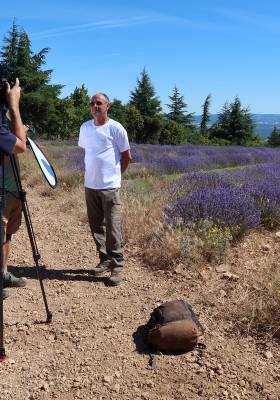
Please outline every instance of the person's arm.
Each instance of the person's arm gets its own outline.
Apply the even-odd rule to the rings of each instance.
[[[121,173],[124,173],[127,168],[129,163],[132,159],[131,153],[130,150],[125,150],[127,151],[121,152],[121,161],[120,159],[121,167]]]
[[[11,88],[8,82],[6,85],[6,98],[8,106],[11,123],[11,131],[16,135],[16,141],[15,145],[13,149],[13,153],[23,153],[26,149],[26,134],[27,130],[25,126],[23,125],[19,109],[20,91],[19,81],[17,77],[16,80],[15,85]]]

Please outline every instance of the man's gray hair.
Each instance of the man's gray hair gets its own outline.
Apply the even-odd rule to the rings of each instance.
[[[108,103],[110,103],[110,99],[109,99],[108,95],[107,95],[104,93],[100,92],[101,95],[105,97]]]

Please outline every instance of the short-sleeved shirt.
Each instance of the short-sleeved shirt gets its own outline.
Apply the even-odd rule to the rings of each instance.
[[[0,151],[4,152],[6,154],[12,154],[12,152],[16,142],[16,136],[13,134],[8,130],[2,126],[0,126]]]
[[[1,152],[6,154],[7,155],[11,155],[16,142],[16,136],[13,134],[8,130],[2,126],[0,126],[0,150]],[[9,159],[5,164],[4,171],[4,185],[6,190],[11,191],[16,191],[17,189],[15,181]],[[2,173],[2,166],[0,166],[0,181],[1,179],[0,186],[2,183],[3,176]],[[1,159],[0,157],[0,161],[1,163]]]
[[[81,125],[78,145],[85,149],[85,187],[92,189],[106,189],[119,188],[121,185],[121,164],[120,166],[121,153],[130,149],[127,133],[124,127],[116,121],[109,119],[108,122],[102,125],[95,125],[94,120],[89,120]]]
[[[14,174],[14,173],[10,159],[9,159],[5,161],[4,170],[4,185],[7,192],[17,192],[18,190],[18,188]],[[15,156],[15,160],[17,164],[18,171],[20,172],[20,168],[18,158],[19,157]]]

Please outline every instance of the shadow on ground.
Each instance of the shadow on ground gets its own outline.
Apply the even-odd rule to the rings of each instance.
[[[133,338],[136,348],[137,352],[141,354],[149,354],[151,353],[151,349],[148,343],[147,342],[147,330],[146,325],[142,325],[137,328],[137,329],[133,334]]]
[[[42,279],[54,280],[75,281],[101,282],[103,282],[107,286],[108,277],[96,277],[92,274],[92,270],[82,269],[49,269],[44,267],[40,267],[39,270],[41,274]],[[21,266],[9,266],[9,271],[13,274],[18,277],[24,277],[30,279],[38,279],[37,270],[36,266],[32,267],[28,266],[23,267]]]

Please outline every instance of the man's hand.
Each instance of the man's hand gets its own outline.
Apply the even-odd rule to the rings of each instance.
[[[11,131],[15,134],[16,138],[16,143],[13,150],[13,153],[21,153],[25,151],[26,147],[26,135],[28,128],[23,125],[19,109],[20,93],[21,89],[19,84],[19,80],[20,79],[16,78],[15,85],[11,88],[9,84],[10,83],[6,83],[6,99],[9,111],[9,115],[11,123]]]
[[[121,173],[124,173],[127,168],[129,163],[132,159],[131,153],[130,150],[125,150],[127,151],[121,152],[121,161],[120,159],[121,167]]]
[[[20,79],[16,78],[15,85],[11,88],[9,83],[7,81],[6,86],[6,99],[8,106],[9,110],[14,112],[19,110],[19,106],[20,94],[21,88],[19,84],[19,80]]]

